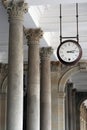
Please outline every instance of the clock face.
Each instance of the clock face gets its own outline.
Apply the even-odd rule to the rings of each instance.
[[[63,42],[62,42],[58,48],[57,53],[59,60],[63,63],[68,65],[72,65],[76,63],[78,61],[79,61],[82,55],[82,50],[80,46],[76,41],[72,40],[67,40]]]

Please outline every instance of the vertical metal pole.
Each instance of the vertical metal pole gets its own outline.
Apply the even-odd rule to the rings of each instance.
[[[77,29],[77,41],[79,44],[79,40],[78,29],[78,3],[76,3],[76,17]]]
[[[61,3],[60,5],[60,44],[62,41],[62,22],[61,9]]]

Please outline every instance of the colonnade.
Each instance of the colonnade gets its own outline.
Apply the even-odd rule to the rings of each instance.
[[[9,18],[9,41],[8,72],[8,80],[7,101],[7,122],[6,129],[9,130],[23,130],[23,29],[24,29],[24,33],[26,37],[27,41],[28,49],[28,72],[27,93],[27,130],[51,130],[51,78],[51,73],[50,66],[51,54],[53,53],[53,49],[50,47],[42,47],[40,50],[40,39],[41,39],[43,35],[43,31],[39,28],[35,29],[29,28],[29,29],[23,28],[23,26],[24,14],[28,11],[28,7],[26,3],[22,2],[12,1],[5,1],[3,0],[3,4],[7,10]],[[76,91],[74,90],[75,91],[72,90],[73,86],[73,84],[69,83],[66,91],[66,95],[63,91],[58,91],[58,105],[57,109],[58,115],[58,130],[66,130],[64,129],[71,130],[76,130],[76,111],[75,106],[76,102],[75,99],[75,95]],[[65,100],[67,105],[65,107]],[[67,117],[65,121],[65,116]],[[67,107],[67,109],[64,108]]]
[[[51,47],[44,47],[40,49],[40,39],[41,39],[43,35],[43,31],[39,28],[35,29],[24,29],[24,32],[27,39],[28,47],[28,74],[27,93],[27,130],[31,129],[32,130],[39,130],[40,128],[40,122],[41,124],[41,130],[47,129],[51,130],[51,86],[50,67],[50,57],[53,51]],[[28,7],[26,3],[22,2],[12,1],[3,1],[3,4],[7,10],[7,11],[9,18],[9,47],[8,66],[8,81],[7,100],[7,124],[6,129],[9,130],[23,130],[23,26],[24,14],[28,11]],[[41,65],[41,74],[40,71],[40,63]],[[40,81],[40,74],[41,76],[41,84]],[[40,54],[41,56],[41,61],[40,58]]]

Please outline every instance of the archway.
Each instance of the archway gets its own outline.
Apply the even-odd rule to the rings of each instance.
[[[79,62],[76,66],[72,67],[68,67],[70,68],[64,70],[64,71],[60,77],[58,81],[58,91],[60,92],[64,92],[65,91],[65,87],[66,83],[69,78],[70,77],[75,74],[81,71],[87,71],[87,63],[85,62]],[[66,68],[67,68],[67,67],[66,66]]]
[[[58,81],[58,129],[65,130],[65,87],[68,80],[71,76],[81,71],[86,71],[86,62],[82,62],[78,63],[76,66],[70,67],[66,67],[66,68],[62,73]]]

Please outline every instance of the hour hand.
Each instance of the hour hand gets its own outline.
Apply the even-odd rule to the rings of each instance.
[[[74,53],[75,50],[70,50],[72,51],[67,51],[67,53]]]

